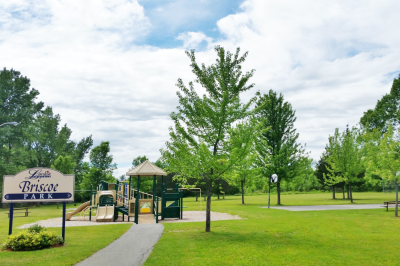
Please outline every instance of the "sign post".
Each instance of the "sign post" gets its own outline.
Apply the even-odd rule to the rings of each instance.
[[[63,211],[62,226],[62,233],[63,243],[65,243],[65,224],[66,208],[66,203],[64,200],[63,205]]]
[[[275,174],[274,174],[270,176],[269,181],[269,186],[268,201],[268,208],[270,208],[270,190],[271,182],[275,182],[273,183],[277,182],[278,178],[279,177]]]
[[[13,216],[14,203],[10,203],[9,219],[9,235],[13,234],[12,233]]]
[[[63,202],[63,210],[62,235],[65,242],[65,225],[66,205],[66,201],[74,201],[74,193],[75,175],[65,175],[56,170],[48,168],[31,168],[18,173],[15,176],[7,175],[3,177],[3,184],[2,203],[10,203],[9,235],[13,234],[12,233],[13,215],[14,203],[37,202]]]

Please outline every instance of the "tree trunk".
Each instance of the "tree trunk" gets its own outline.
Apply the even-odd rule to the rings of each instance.
[[[347,199],[351,198],[350,197],[349,192],[350,186],[348,183],[347,188]]]
[[[332,185],[332,199],[335,199],[335,187],[336,186]]]
[[[211,200],[211,184],[208,184],[207,192],[207,196],[206,213],[206,232],[210,232],[211,223],[210,220],[211,220],[210,218]]]
[[[225,193],[223,193],[223,199],[225,199]]]
[[[218,200],[220,199],[220,196],[219,192],[217,192]]]
[[[343,199],[345,199],[345,184],[343,184]]]
[[[280,195],[280,182],[277,182],[277,204],[280,205],[281,204]]]
[[[242,199],[242,204],[246,204],[244,202],[244,182],[245,181],[241,180],[241,185]]]
[[[349,190],[351,203],[353,203],[352,191],[351,184],[349,184]]]
[[[395,217],[398,217],[398,183],[397,178],[395,182],[396,193],[396,197],[395,212]]]

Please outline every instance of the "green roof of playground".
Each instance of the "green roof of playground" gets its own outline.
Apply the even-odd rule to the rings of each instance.
[[[147,159],[146,161],[137,166],[126,173],[126,175],[131,176],[139,176],[137,175],[144,176],[155,176],[153,175],[160,176],[167,176],[167,173],[149,161]]]

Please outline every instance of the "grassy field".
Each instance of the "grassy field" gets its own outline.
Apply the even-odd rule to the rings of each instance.
[[[241,205],[239,196],[228,197],[224,200],[212,200],[212,211],[225,212],[241,216],[244,220],[218,221],[211,223],[211,233],[204,233],[205,223],[166,223],[164,233],[146,262],[145,266],[156,265],[399,265],[398,252],[400,245],[400,220],[395,218],[393,209],[387,209],[293,212],[260,208],[267,205],[267,195],[245,197],[246,205]],[[332,200],[330,193],[282,195],[282,204],[287,205],[349,204],[348,200]],[[385,200],[394,200],[394,193],[389,194],[377,193],[354,193],[355,204],[370,203],[381,203]],[[188,210],[199,210],[201,205],[192,198],[184,198],[184,204]],[[272,203],[276,203],[276,195],[271,197]],[[205,206],[203,201],[203,211]]]
[[[66,245],[62,247],[35,251],[15,252],[10,252],[4,251],[0,252],[0,265],[58,265],[73,265],[82,260],[90,256],[97,251],[105,247],[126,232],[130,226],[129,224],[118,224],[114,225],[89,226],[81,227],[66,227]],[[50,206],[31,207],[29,217],[15,217],[14,222],[13,233],[18,233],[21,229],[15,229],[21,225],[51,218],[62,217],[61,206],[59,210],[54,204]],[[9,210],[0,209],[0,242],[1,244],[8,234],[8,229],[9,221],[6,214]],[[61,235],[61,228],[48,228],[47,230]],[[67,205],[67,208],[77,208],[72,205]]]

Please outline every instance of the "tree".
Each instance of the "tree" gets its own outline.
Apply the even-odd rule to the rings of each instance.
[[[365,171],[365,170],[362,164],[362,153],[358,137],[358,131],[355,127],[348,131],[348,129],[340,134],[338,129],[335,130],[335,134],[329,138],[329,144],[327,150],[329,152],[329,156],[326,160],[328,164],[327,168],[329,172],[326,179],[326,183],[333,186],[334,185],[343,182],[347,184],[351,202],[353,203],[352,190],[352,184],[363,179],[358,176]]]
[[[254,164],[256,155],[254,152],[251,152],[244,158],[233,168],[232,172],[227,174],[229,181],[233,184],[240,187],[242,198],[242,204],[245,204],[244,199],[244,193],[245,187],[251,186],[255,180],[260,177],[259,168]]]
[[[395,132],[392,125],[389,124],[387,132],[381,137],[381,133],[377,128],[371,132],[364,135],[366,141],[365,146],[366,156],[364,156],[363,160],[366,167],[366,173],[365,177],[369,182],[374,183],[381,181],[375,178],[379,175],[383,180],[395,182],[396,192],[396,196],[395,217],[398,217],[398,182],[400,171],[400,148],[399,131]]]
[[[65,157],[61,155],[53,162],[55,163],[51,165],[51,168],[59,171],[64,174],[73,174],[74,172],[75,162],[74,164],[72,157],[67,155]]]
[[[166,142],[166,148],[161,151],[163,158],[168,165],[168,171],[177,173],[176,177],[183,185],[190,178],[206,184],[207,203],[206,212],[206,232],[210,232],[211,191],[215,181],[223,177],[224,173],[248,154],[257,132],[250,123],[242,122],[250,113],[249,108],[254,99],[245,104],[240,103],[240,94],[252,88],[254,84],[246,85],[255,70],[242,74],[241,65],[245,60],[247,53],[239,57],[239,47],[234,55],[219,46],[215,46],[218,56],[216,63],[207,67],[203,64],[199,66],[196,61],[194,49],[186,52],[191,61],[192,72],[198,77],[195,81],[205,89],[205,93],[201,98],[196,91],[193,82],[189,82],[189,87],[185,86],[182,80],[178,79],[177,85],[181,91],[177,93],[179,100],[178,112],[170,115],[175,125],[175,129],[170,128],[170,141]],[[235,123],[237,128],[233,131]]]
[[[294,127],[294,122],[296,121],[295,112],[289,102],[285,102],[282,94],[278,94],[271,89],[268,94],[262,94],[258,93],[258,99],[255,106],[259,109],[255,118],[262,124],[264,129],[271,129],[262,133],[256,145],[256,149],[258,153],[257,162],[258,166],[262,168],[263,175],[268,179],[273,174],[278,174],[277,191],[277,203],[281,205],[280,190],[280,185],[283,180],[290,181],[304,165],[300,163],[307,155],[304,148],[297,141],[299,135]]]
[[[24,143],[28,140],[29,136],[25,130],[32,122],[43,107],[43,102],[36,102],[39,92],[30,86],[30,80],[26,77],[22,76],[19,72],[12,69],[8,71],[5,67],[0,73],[0,124],[8,122],[18,122],[19,126],[4,126],[0,128],[0,176],[15,174],[20,171],[25,169],[32,156],[25,148]],[[1,177],[0,182],[0,188],[1,190],[3,180]]]
[[[135,167],[139,165],[147,160],[149,160],[147,156],[145,155],[143,156],[137,156],[137,157],[133,159],[132,164],[133,167]]]
[[[387,126],[389,121],[395,125],[399,125],[400,113],[400,73],[398,78],[394,80],[389,94],[384,95],[381,100],[378,100],[377,104],[373,110],[371,109],[364,113],[360,120],[360,124],[366,129],[371,130],[376,128],[381,129],[383,133],[387,131]]]
[[[104,142],[104,141],[90,151],[90,163],[88,171],[84,175],[83,180],[83,184],[84,182],[86,188],[90,188],[90,185],[94,185],[94,188],[98,186],[102,180],[110,182],[114,182],[115,178],[112,176],[113,170],[117,169],[117,165],[113,161],[113,156],[109,154],[110,150],[109,141]]]

